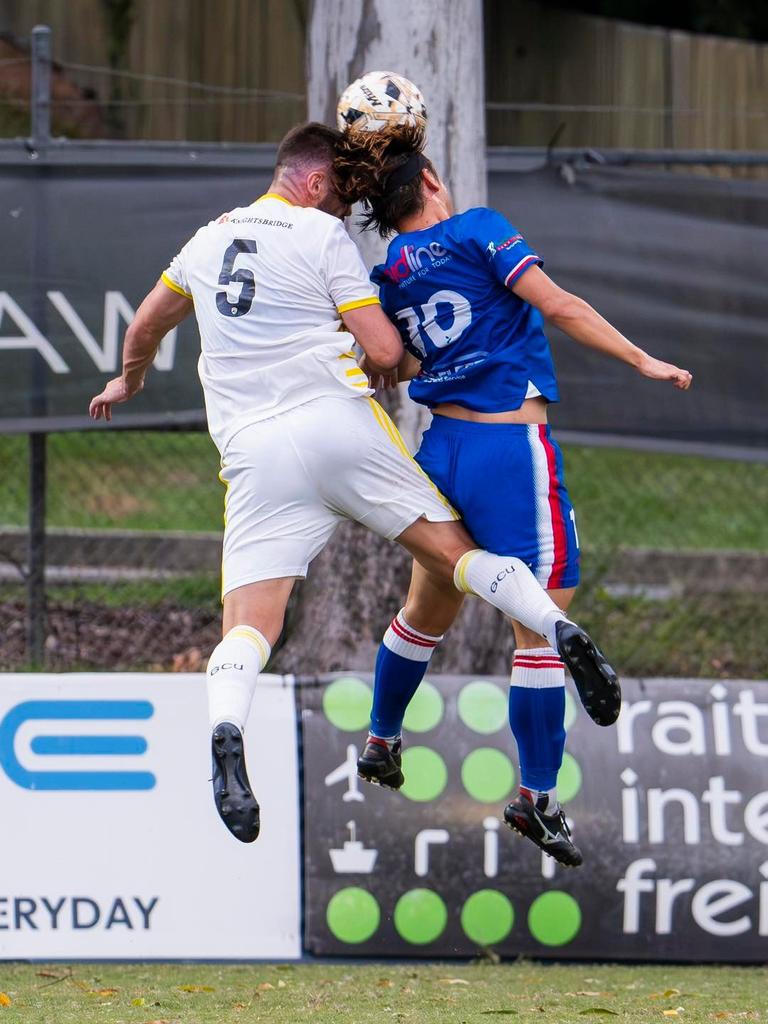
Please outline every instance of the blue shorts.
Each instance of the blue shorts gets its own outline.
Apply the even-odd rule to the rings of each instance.
[[[562,455],[558,445],[552,440],[549,425],[477,423],[435,415],[415,459],[456,509],[480,548],[499,554],[518,557],[529,565],[541,585],[547,589],[571,588],[579,582],[579,550],[574,511],[565,486]]]

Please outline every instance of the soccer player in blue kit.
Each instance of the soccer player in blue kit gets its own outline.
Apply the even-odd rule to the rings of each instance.
[[[385,262],[372,271],[384,310],[398,327],[408,354],[399,368],[399,380],[410,379],[409,397],[434,413],[415,459],[456,508],[479,547],[525,561],[556,604],[567,610],[579,580],[579,545],[574,511],[565,486],[562,457],[547,423],[547,405],[560,399],[544,323],[546,319],[582,345],[626,362],[644,376],[688,389],[691,373],[652,357],[628,341],[583,300],[561,289],[541,270],[543,260],[499,211],[480,207],[455,215],[449,193],[431,162],[422,154],[423,136],[418,130],[400,129],[383,133],[347,133],[339,144],[335,169],[339,194],[346,202],[364,201],[367,213],[364,223],[386,237],[394,233]],[[557,798],[556,784],[564,750],[564,665],[556,651],[542,642],[542,637],[513,621],[516,642],[509,695],[509,722],[519,750],[521,790],[503,812],[506,823],[565,865],[578,866],[582,861]],[[425,674],[433,651],[458,614],[464,596],[415,563],[407,601],[386,632],[377,658],[370,734],[357,766],[362,779],[394,789],[402,786],[401,729],[406,709]],[[465,593],[473,593],[466,571],[456,581]],[[588,713],[601,725],[600,713],[580,694]]]

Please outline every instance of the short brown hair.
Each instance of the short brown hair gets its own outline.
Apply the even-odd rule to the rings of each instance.
[[[318,122],[310,122],[293,127],[285,136],[279,146],[276,159],[276,168],[323,164],[331,165],[335,157],[337,144],[341,136],[339,131]]]

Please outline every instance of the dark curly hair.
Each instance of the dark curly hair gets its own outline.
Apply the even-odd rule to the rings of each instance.
[[[423,128],[399,126],[374,132],[346,130],[337,142],[333,170],[336,190],[343,201],[351,205],[359,201],[363,203],[365,212],[362,222],[364,229],[375,229],[381,237],[386,237],[395,231],[398,223],[404,218],[422,211],[424,203],[421,186],[421,171],[424,167],[436,174],[433,164],[423,155],[425,136]],[[404,176],[408,179],[401,184],[397,179]]]

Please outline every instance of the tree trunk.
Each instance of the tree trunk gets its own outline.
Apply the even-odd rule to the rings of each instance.
[[[486,203],[486,174],[482,0],[414,0],[404,7],[389,0],[314,0],[308,39],[308,107],[310,119],[335,124],[337,97],[350,82],[369,70],[392,70],[414,81],[424,94],[428,115],[427,152],[451,191],[457,210]],[[290,610],[283,647],[277,652],[274,663],[276,670],[299,673],[372,668],[378,643],[390,619],[405,600],[411,560],[397,545],[390,545],[357,526],[345,523],[312,567],[308,580],[298,586]],[[434,658],[435,670],[472,672],[507,671],[511,646],[510,631],[492,609],[469,600],[446,645]],[[428,418],[424,410],[410,402],[403,390],[388,405],[411,447],[415,447]],[[385,244],[369,232],[357,238],[368,267],[383,258]]]

